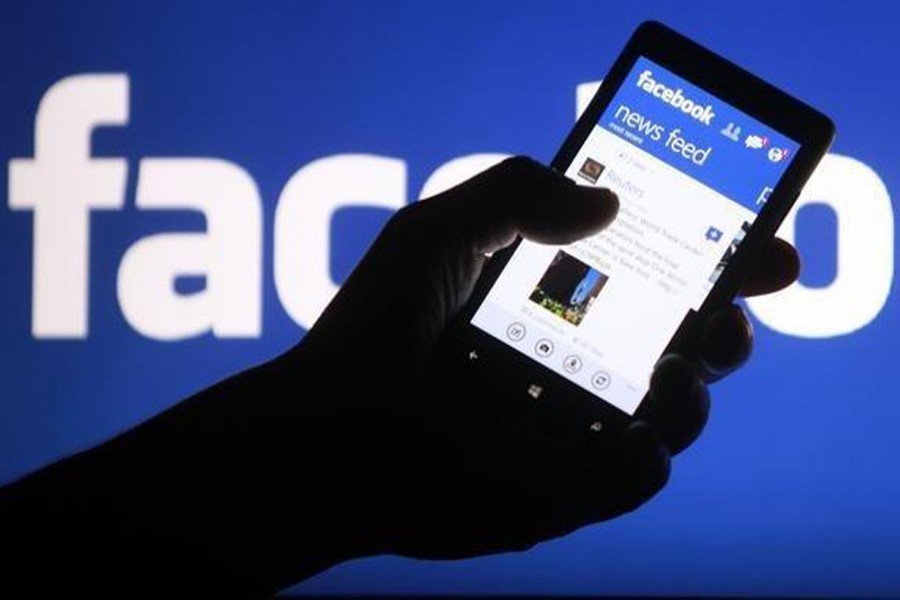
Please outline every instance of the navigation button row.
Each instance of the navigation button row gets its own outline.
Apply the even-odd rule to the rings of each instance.
[[[573,376],[582,371],[584,364],[582,357],[576,354],[569,354],[560,362],[563,372]],[[606,390],[612,384],[612,376],[606,370],[598,370],[591,375],[590,382],[591,387],[598,391]],[[533,348],[534,354],[540,358],[548,358],[552,356],[556,349],[554,342],[547,338],[539,338]],[[516,321],[508,325],[506,329],[506,337],[513,342],[520,342],[526,338],[528,331],[523,323]],[[541,391],[532,386],[528,394],[535,398],[540,397]],[[474,351],[468,357],[472,360],[477,360],[477,355]]]

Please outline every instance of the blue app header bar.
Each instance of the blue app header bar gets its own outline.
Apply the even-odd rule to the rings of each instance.
[[[757,213],[799,149],[799,144],[644,57],[640,57],[616,95],[601,117],[599,126],[613,133],[750,210]]]

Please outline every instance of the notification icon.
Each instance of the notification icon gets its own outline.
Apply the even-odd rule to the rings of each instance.
[[[785,148],[781,148],[773,147],[768,152],[768,157],[770,161],[774,163],[778,163],[787,158],[789,154],[789,150]]]
[[[767,146],[769,142],[768,138],[756,135],[748,135],[745,141],[745,147],[755,149],[760,149]]]

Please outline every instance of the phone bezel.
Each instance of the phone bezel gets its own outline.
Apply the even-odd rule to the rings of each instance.
[[[835,127],[828,117],[747,71],[660,23],[647,21],[637,28],[614,63],[599,89],[563,143],[551,164],[554,169],[565,172],[639,57],[646,57],[799,143],[800,149],[777,184],[744,239],[699,310],[689,313],[661,355],[674,351],[689,356],[694,353],[698,328],[693,325],[707,313],[733,301],[749,268],[764,246],[769,243],[806,182],[834,139]],[[494,255],[485,267],[469,301],[461,312],[453,346],[468,356],[469,348],[479,353],[478,364],[502,365],[510,378],[510,387],[519,388],[524,397],[528,382],[539,381],[553,404],[593,422],[625,424],[640,416],[647,403],[643,400],[634,418],[617,408],[602,396],[585,390],[538,362],[474,326],[470,321],[521,241],[517,241]]]

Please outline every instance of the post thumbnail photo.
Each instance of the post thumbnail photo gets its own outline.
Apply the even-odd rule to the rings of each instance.
[[[560,250],[554,257],[528,299],[575,326],[581,323],[594,301],[608,281],[608,275],[604,274],[564,251]]]

